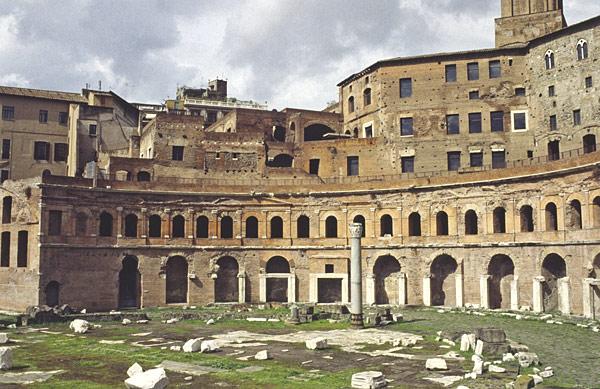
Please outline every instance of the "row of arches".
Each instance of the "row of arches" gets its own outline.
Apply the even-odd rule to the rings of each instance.
[[[577,43],[576,48],[576,52],[577,60],[583,60],[589,58],[589,46],[587,40],[581,38]],[[555,59],[555,54],[553,50],[547,50],[544,57],[545,61],[545,68],[548,70],[555,68],[556,64]]]

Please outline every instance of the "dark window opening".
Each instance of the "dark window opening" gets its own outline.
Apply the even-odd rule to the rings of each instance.
[[[549,118],[549,130],[552,131],[556,131],[558,130],[557,117],[556,115],[551,115]]]
[[[503,207],[499,207],[493,210],[493,229],[494,233],[506,233],[506,211]]]
[[[588,43],[584,41],[580,41],[577,45],[577,54],[578,60],[588,59]]]
[[[469,94],[469,100],[476,100],[480,99],[479,91],[470,91]]]
[[[366,224],[365,219],[362,215],[358,215],[354,217],[353,222],[353,223],[360,224],[361,224],[362,228],[362,232],[361,237],[363,237],[363,239],[366,235]]]
[[[503,132],[504,130],[504,113],[505,112],[501,111],[490,112],[491,130],[493,132]]]
[[[113,235],[113,217],[110,213],[106,212],[102,212],[100,215],[99,220],[99,236],[104,237],[109,237]]]
[[[566,214],[567,218],[567,223],[566,227],[570,229],[575,230],[582,229],[582,208],[581,203],[577,200],[572,200],[568,205]]]
[[[593,78],[590,76],[585,78],[585,87],[588,88],[592,88],[593,86]]]
[[[456,65],[452,64],[453,65],[446,65],[445,68],[445,76],[446,82],[456,82],[457,80],[457,70]]]
[[[14,106],[3,106],[2,109],[2,120],[5,120],[10,121],[14,120],[15,112]]]
[[[151,180],[151,175],[149,172],[145,171],[139,171],[137,175],[137,181],[142,182],[147,182]]]
[[[221,220],[220,227],[221,225],[221,238],[224,239],[232,239],[233,237],[233,220],[232,218],[228,216],[224,216]]]
[[[560,144],[558,140],[554,140],[556,141],[550,141],[548,144],[548,159],[551,161],[555,161],[560,159]]]
[[[573,124],[574,126],[578,126],[581,125],[581,110],[578,109],[573,111]]]
[[[138,217],[134,214],[130,214],[125,217],[125,224],[124,233],[125,237],[133,238],[137,237],[138,223]]]
[[[183,161],[184,157],[184,146],[172,146],[172,160],[177,161]]]
[[[207,217],[205,216],[199,216],[196,220],[196,237],[198,238],[205,239],[209,237],[209,221]]]
[[[583,137],[583,145],[584,153],[588,153],[595,152],[596,150],[596,138],[594,134],[588,134]]]
[[[548,87],[548,96],[550,97],[554,97],[555,95],[555,87],[556,86],[552,85]]]
[[[533,208],[528,205],[524,205],[520,210],[520,218],[521,232],[533,232],[534,230]]]
[[[48,121],[48,111],[46,110],[40,110],[39,113],[39,122],[42,123],[47,123]]]
[[[483,153],[481,152],[472,152],[474,153],[470,153],[470,167],[483,167]]]
[[[2,209],[2,224],[7,224],[11,223],[12,219],[12,204],[13,200],[11,196],[7,196],[3,198]]]
[[[267,166],[270,167],[279,168],[283,168],[292,167],[294,158],[290,155],[286,154],[277,154],[272,160],[268,161],[267,162]]]
[[[477,235],[478,233],[478,218],[477,213],[473,210],[468,210],[465,214],[465,234],[468,235]]]
[[[446,120],[447,134],[459,134],[460,130],[460,126],[459,115],[457,114],[451,114],[453,115],[448,115],[446,116]]]
[[[329,127],[325,125],[321,124],[312,124],[314,125],[307,126],[304,130],[304,142],[311,141],[319,141],[325,139],[325,135],[331,133],[335,133],[335,131]]]
[[[365,138],[373,138],[374,135],[373,130],[373,126],[371,125],[364,127],[365,134]]]
[[[421,218],[419,213],[418,212],[414,212],[409,215],[409,221],[408,219],[409,224],[408,228],[409,236],[413,237],[420,236],[421,236]]]
[[[320,159],[310,159],[309,164],[309,174],[314,175],[319,175]]]
[[[334,265],[332,264],[325,264],[325,273],[334,273]]]
[[[151,238],[160,238],[162,234],[162,221],[160,216],[158,215],[152,215],[149,217],[149,221],[148,236]]]
[[[38,141],[34,142],[34,159],[39,161],[41,160],[45,161],[49,161],[50,159],[50,143],[46,142],[45,142]]]
[[[371,90],[372,89],[368,88],[363,92],[363,102],[365,107],[370,105],[371,103]]]
[[[457,171],[459,170],[461,166],[460,161],[461,153],[459,152],[447,152],[447,157],[448,171]]]
[[[523,112],[513,113],[513,118],[514,126],[513,130],[517,131],[520,130],[526,130],[527,128],[527,124],[526,113]]]
[[[62,231],[62,211],[56,210],[50,210],[48,213],[48,236],[57,236],[61,235]]]
[[[28,257],[28,231],[19,231],[18,234],[17,257],[17,267],[27,267]]]
[[[401,136],[412,136],[413,134],[413,118],[401,118],[400,121],[401,132]]]
[[[297,237],[300,238],[309,238],[310,236],[310,221],[308,217],[304,215],[302,215],[298,217],[297,222]]]
[[[68,153],[68,144],[62,143],[55,143],[54,146],[54,161],[59,162],[65,162],[67,161]]]
[[[0,249],[0,267],[10,267],[10,242],[11,238],[10,236],[10,232],[2,232],[1,236]]]
[[[181,215],[177,215],[173,217],[172,222],[172,237],[175,238],[184,238],[185,236],[185,218]]]
[[[489,78],[491,79],[496,78],[500,78],[501,76],[501,61],[499,60],[494,60],[489,62]]]
[[[358,176],[359,174],[359,157],[357,156],[351,156],[347,157],[347,175],[350,176]]]
[[[89,124],[88,128],[88,132],[89,136],[96,136],[97,134],[97,125],[95,124]]]
[[[481,113],[470,113],[468,114],[469,122],[469,133],[481,133],[482,131],[482,118]]]
[[[278,216],[274,216],[270,221],[270,232],[271,232],[270,236],[271,238],[278,239],[283,238],[283,219]]]
[[[401,160],[401,165],[402,173],[414,173],[414,165],[415,159],[414,155],[409,157],[402,157]]]
[[[68,113],[66,112],[59,112],[58,115],[58,123],[62,125],[66,125],[68,121]]]
[[[3,170],[0,170],[0,184],[9,179],[9,170],[5,169],[1,169]]]
[[[273,132],[273,138],[275,141],[284,142],[285,142],[286,138],[286,128],[282,126],[275,126]]]
[[[338,236],[338,229],[337,220],[334,216],[330,216],[326,218],[325,227],[325,232],[326,238],[337,238]]]
[[[412,79],[410,78],[402,78],[404,79],[400,79],[400,98],[407,98],[412,96]]]
[[[545,66],[546,70],[549,70],[554,68],[555,66],[555,57],[553,52],[547,52],[545,56]]]
[[[505,168],[506,166],[506,152],[503,150],[499,151],[492,151],[492,168],[495,169]]]
[[[389,215],[382,215],[380,219],[380,233],[381,237],[389,236],[393,236],[393,220],[391,216]]]
[[[246,238],[251,239],[257,239],[258,237],[258,220],[255,216],[251,216],[246,219]]]
[[[11,140],[9,139],[3,139],[2,142],[2,148],[1,157],[4,161],[5,160],[10,158]]]
[[[438,236],[445,236],[449,235],[449,227],[448,216],[446,212],[442,211],[441,211],[437,213],[436,218],[436,232]]]
[[[479,64],[476,62],[472,63],[468,63],[467,66],[467,77],[468,81],[479,80]]]
[[[349,113],[353,113],[355,109],[354,98],[353,96],[352,96],[348,98],[348,111]]]
[[[545,223],[546,231],[557,231],[558,229],[558,225],[557,208],[555,204],[553,203],[548,203],[545,208]]]
[[[519,88],[515,88],[515,96],[517,96],[521,97],[526,96],[526,89],[522,87],[517,87]]]

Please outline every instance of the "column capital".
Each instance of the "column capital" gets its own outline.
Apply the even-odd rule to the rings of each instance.
[[[352,223],[349,225],[350,237],[353,238],[361,238],[362,236],[362,231],[363,227],[362,224],[358,223]]]
[[[545,277],[541,276],[537,276],[533,278],[534,281],[543,282],[545,281]]]

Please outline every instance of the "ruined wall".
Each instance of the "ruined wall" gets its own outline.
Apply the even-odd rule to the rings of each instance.
[[[562,10],[554,10],[546,12],[537,12],[533,11],[528,15],[529,10],[526,11],[520,11],[514,14],[515,16],[499,18],[495,20],[495,37],[496,47],[502,47],[514,44],[525,43],[537,38],[559,30],[567,26],[566,24]]]

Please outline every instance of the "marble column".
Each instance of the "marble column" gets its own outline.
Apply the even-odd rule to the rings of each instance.
[[[288,278],[288,303],[295,303],[296,301],[296,278],[294,270],[292,269],[290,274]]]
[[[398,305],[403,306],[407,304],[407,280],[406,273],[401,272],[398,278]]]
[[[241,305],[242,304],[246,302],[246,276],[244,272],[240,272],[238,275],[238,284],[239,296],[238,301]]]
[[[533,278],[532,305],[533,311],[539,313],[543,312],[544,308],[543,303],[543,285],[542,285],[545,280],[544,276],[538,276]]]
[[[456,302],[456,307],[463,307],[464,303],[463,279],[463,274],[459,273],[455,274],[455,280]]]
[[[520,310],[519,309],[519,297],[518,276],[514,276],[512,282],[511,280],[510,289],[510,304],[511,310],[516,311]]]
[[[565,315],[570,315],[571,313],[570,290],[569,277],[565,277],[557,280],[558,293],[559,301],[559,310]]]
[[[423,305],[426,306],[431,306],[431,277],[429,274],[428,276],[423,278]]]
[[[366,303],[368,305],[372,305],[376,303],[375,292],[375,275],[371,273],[365,275]]]
[[[480,307],[483,309],[489,309],[490,305],[489,304],[489,283],[490,275],[482,275],[480,278]]]
[[[363,227],[360,223],[352,223],[349,228],[351,244],[351,322],[354,327],[364,327],[363,316],[362,291],[362,280],[361,257],[361,239]]]

